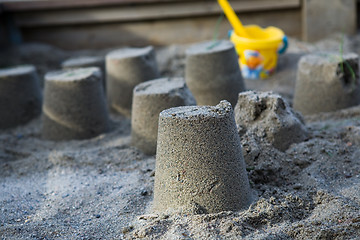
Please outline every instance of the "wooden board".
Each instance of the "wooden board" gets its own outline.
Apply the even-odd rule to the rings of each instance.
[[[195,18],[145,21],[147,22],[114,23],[68,26],[31,28],[23,28],[23,35],[24,41],[31,42],[45,42],[67,49],[105,48],[127,46],[162,45],[183,44],[209,40],[213,38],[216,22],[219,16],[205,16]],[[288,36],[297,37],[301,37],[301,11],[294,9],[290,10],[286,10],[268,11],[252,13],[243,13],[243,20],[244,24],[257,24],[263,27],[273,25],[282,29]],[[227,34],[231,27],[226,19],[221,22],[219,38],[227,39]]]
[[[182,18],[213,15],[222,12],[216,1],[177,1],[155,1],[151,4],[136,4],[115,6],[107,7],[105,6],[94,8],[56,9],[58,10],[15,12],[15,20],[17,25],[21,27],[32,27],[58,25],[65,25],[86,24],[112,22],[124,22],[178,18]],[[258,11],[267,11],[281,9],[292,9],[296,8],[300,9],[300,0],[244,0],[240,1],[232,1],[232,5],[236,12],[240,13]]]

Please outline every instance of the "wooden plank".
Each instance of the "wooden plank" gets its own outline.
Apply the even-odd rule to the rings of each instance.
[[[108,7],[84,9],[85,8],[53,11],[30,12],[18,13],[15,16],[16,22],[18,26],[27,27],[57,25],[70,25],[96,23],[115,22],[125,22],[147,20],[151,20],[188,17],[213,15],[222,12],[216,1],[173,1],[173,2],[150,4],[152,5],[129,5]],[[300,8],[300,0],[249,0],[245,1],[232,1],[233,9],[239,13],[255,11],[264,11],[280,9]]]
[[[192,2],[192,0],[75,0],[46,0],[48,1],[40,0],[21,0],[17,1],[11,0],[2,0],[3,7],[6,11],[10,11],[14,12],[19,11],[42,10],[60,9],[69,8],[80,8],[105,6],[114,5],[123,5],[146,4],[161,3],[188,2]],[[265,2],[271,2],[270,6],[279,7],[277,6],[287,7],[300,6],[300,0],[285,0],[269,1],[269,0]],[[261,9],[267,8],[269,4],[262,5],[264,1],[253,0],[247,1],[240,0],[242,2],[242,6],[246,8],[257,6]],[[236,5],[239,0],[233,0],[231,3]]]
[[[65,49],[109,48],[112,47],[131,46],[160,45],[183,44],[209,40],[213,38],[214,31],[218,16],[202,16],[195,19],[186,18],[165,20],[160,20],[141,22],[95,24],[91,25],[61,26],[51,27],[53,26],[38,28],[23,28],[23,38],[25,42],[43,42],[58,46]],[[296,37],[300,37],[301,31],[301,11],[298,9],[281,10],[258,12],[247,12],[242,15],[244,24],[256,24],[265,27],[271,25],[279,27],[289,36]],[[219,38],[228,39],[227,33],[231,28],[227,20],[222,20],[219,30]]]
[[[65,9],[68,8],[81,8],[94,7],[116,5],[143,4],[147,4],[163,2],[177,2],[192,1],[190,0],[17,0],[1,0],[3,7],[6,11],[16,12],[20,11],[43,10]]]

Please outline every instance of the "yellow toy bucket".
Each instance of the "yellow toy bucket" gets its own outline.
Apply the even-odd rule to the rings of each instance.
[[[288,45],[288,41],[286,36],[281,29],[274,27],[268,27],[264,29],[256,25],[249,25],[244,27],[249,37],[244,37],[238,36],[232,29],[229,33],[230,40],[235,46],[236,51],[239,57],[239,62],[242,74],[244,78],[251,79],[267,78],[269,76],[274,73],[277,65],[278,54],[284,53]]]

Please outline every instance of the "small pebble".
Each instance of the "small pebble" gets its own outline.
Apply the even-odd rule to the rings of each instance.
[[[125,227],[122,229],[122,233],[125,234],[132,231],[134,228],[133,226],[127,226],[129,227]]]
[[[352,176],[352,174],[348,172],[344,172],[345,178],[351,178]]]
[[[139,220],[148,220],[157,218],[160,216],[157,214],[146,214],[148,215],[143,215],[139,216]]]
[[[17,138],[20,139],[24,137],[23,134],[17,134]]]
[[[65,198],[69,196],[69,194],[66,194],[62,195],[62,198]]]
[[[142,190],[141,193],[142,196],[147,196],[148,195],[148,191],[146,190]]]

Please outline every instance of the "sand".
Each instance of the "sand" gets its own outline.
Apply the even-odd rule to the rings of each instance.
[[[242,136],[241,141],[251,188],[255,199],[248,209],[240,211],[229,211],[212,214],[154,214],[150,212],[153,196],[155,157],[146,155],[130,145],[130,120],[111,113],[112,131],[89,140],[54,142],[41,139],[41,121],[39,117],[27,124],[16,128],[0,131],[0,239],[215,239],[357,239],[360,234],[360,105],[349,109],[308,116],[304,118],[309,132],[309,138],[302,142],[293,144],[284,152],[279,151],[259,136],[248,134]],[[279,58],[279,72],[266,81],[246,81],[247,88],[259,90],[272,90],[292,102],[296,71],[296,64],[300,56],[315,49],[324,50],[338,50],[341,40],[341,34],[314,44],[308,44],[291,39],[289,52]],[[66,52],[50,46],[29,44],[0,53],[0,66],[29,63],[33,56],[43,56],[34,63],[40,70],[40,74],[60,67],[61,61],[79,52]],[[160,70],[164,76],[182,76],[185,46],[170,46],[156,50]],[[343,49],[360,53],[360,35],[352,38],[345,38]],[[105,51],[91,51],[85,52],[102,55]],[[49,49],[52,53],[46,61]]]

